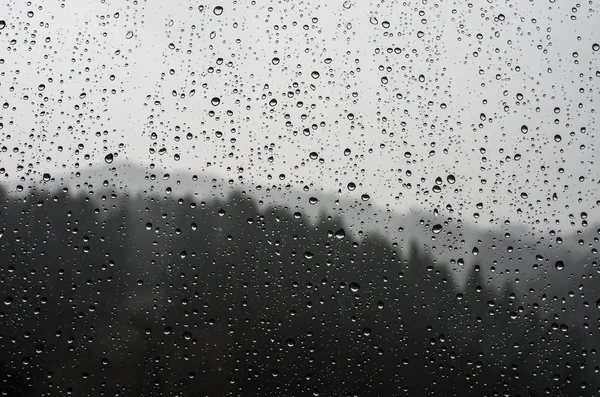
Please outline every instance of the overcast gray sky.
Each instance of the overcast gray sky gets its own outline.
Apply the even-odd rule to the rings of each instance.
[[[0,160],[7,181],[24,177],[26,184],[39,183],[46,171],[56,176],[74,169],[103,164],[108,153],[138,164],[213,173],[264,183],[323,189],[358,199],[368,193],[374,203],[401,211],[415,205],[430,210],[451,204],[467,221],[488,223],[491,218],[533,224],[537,221],[568,228],[572,213],[578,226],[584,211],[592,221],[598,220],[596,107],[599,96],[600,59],[598,27],[600,17],[586,2],[579,6],[561,2],[337,1],[273,2],[254,1],[222,2],[201,5],[185,1],[67,1],[0,4],[2,50],[0,72],[2,154]],[[441,180],[440,192],[434,192],[438,176]]]

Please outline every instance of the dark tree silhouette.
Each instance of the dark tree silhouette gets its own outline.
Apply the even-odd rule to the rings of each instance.
[[[17,198],[0,190],[0,286],[4,303],[0,310],[0,347],[2,387],[6,395],[173,395],[448,395],[593,395],[598,392],[596,347],[598,275],[589,275],[586,293],[555,293],[533,284],[525,297],[510,281],[501,290],[488,283],[482,274],[485,260],[470,269],[465,287],[458,287],[448,267],[437,262],[414,241],[404,253],[382,235],[355,239],[342,218],[322,215],[313,223],[293,209],[263,205],[237,190],[225,200],[200,201],[192,195],[180,198],[141,195],[129,197],[123,192],[99,191],[91,195],[36,191]]]

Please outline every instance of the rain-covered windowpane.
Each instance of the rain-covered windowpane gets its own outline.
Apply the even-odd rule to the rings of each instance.
[[[600,234],[597,109],[600,98],[600,7],[593,1],[577,3],[551,0],[462,2],[443,0],[329,0],[285,1],[237,0],[206,4],[180,0],[7,0],[0,4],[0,396],[593,396],[600,394],[600,274],[598,249]]]

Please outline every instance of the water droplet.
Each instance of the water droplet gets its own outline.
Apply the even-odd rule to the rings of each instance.
[[[280,63],[280,59],[278,57],[274,57],[272,60],[272,64],[274,65],[278,65]]]
[[[559,260],[560,261],[556,261],[555,266],[555,267],[558,271],[562,271],[564,269],[564,265],[563,261]]]
[[[220,103],[220,98],[217,97],[213,97],[211,100],[211,104],[214,106],[218,106]]]
[[[362,201],[368,201],[370,198],[371,197],[367,194],[362,194],[361,197]]]
[[[596,303],[597,308],[600,309],[600,298]]]
[[[349,0],[345,0],[343,4],[343,7],[346,9],[350,9],[352,5],[351,1]]]
[[[314,79],[318,79],[320,77],[320,73],[318,71],[314,71],[311,73],[311,77]]]
[[[554,136],[554,140],[557,142],[561,142],[562,138],[561,135],[557,134]]]
[[[310,199],[309,197],[309,203],[313,205],[317,204],[319,200],[315,197],[311,197]]]
[[[8,306],[9,305],[11,305],[13,300],[12,297],[8,296],[4,298],[4,304]]]
[[[218,16],[220,16],[223,12],[224,10],[222,6],[217,6],[213,9],[213,13]]]
[[[437,224],[432,227],[432,232],[436,234],[440,233],[442,230],[442,226],[441,224]]]
[[[600,49],[600,44],[596,43],[595,42],[592,46],[593,51],[599,51]]]
[[[522,125],[521,130],[521,131],[523,134],[527,134],[528,131],[528,127],[526,125]]]
[[[422,73],[418,78],[419,82],[425,82],[425,77]]]
[[[127,32],[126,35],[126,39],[130,39],[133,38],[134,35],[133,30],[132,32],[131,30]]]
[[[335,237],[339,239],[343,239],[345,236],[345,230],[342,228],[335,233]]]
[[[360,288],[360,285],[358,283],[354,282],[352,282],[349,286],[352,292],[358,292]]]
[[[354,182],[350,182],[349,184],[348,182],[347,189],[350,191],[354,191],[356,188],[356,186]]]
[[[347,156],[349,156],[351,154],[351,150],[348,148],[347,147],[344,151],[344,155]]]
[[[447,176],[447,182],[450,184],[454,184],[456,181],[456,179],[454,175],[451,174]]]
[[[4,29],[6,26],[6,22],[4,20],[0,20],[0,30]]]
[[[41,91],[42,91],[46,88],[44,84],[39,84],[38,86],[38,90]]]
[[[111,164],[113,162],[114,158],[112,153],[110,153],[106,155],[104,159],[107,164]]]
[[[376,25],[378,24],[378,19],[375,17],[370,17],[369,21],[370,21],[371,24]]]

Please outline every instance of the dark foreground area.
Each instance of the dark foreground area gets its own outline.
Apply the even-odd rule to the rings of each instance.
[[[598,272],[576,282],[571,296],[554,296],[541,285],[495,287],[483,277],[486,258],[470,270],[466,286],[459,289],[445,264],[437,264],[415,243],[403,253],[393,242],[371,236],[355,241],[340,219],[324,216],[314,225],[290,209],[266,207],[237,191],[226,202],[166,197],[127,197],[98,193],[95,199],[61,193],[33,193],[24,199],[0,193],[0,383],[3,396],[389,396],[396,395],[419,396],[563,396],[594,395],[599,392],[597,346],[600,309]]]

